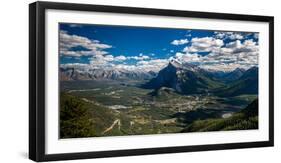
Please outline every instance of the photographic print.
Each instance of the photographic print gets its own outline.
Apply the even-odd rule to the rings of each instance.
[[[51,2],[33,2],[29,7],[29,159],[36,161],[50,161],[140,155],[187,152],[232,149],[274,146],[274,17],[270,16],[162,9]]]
[[[59,108],[59,138],[74,138],[135,135],[181,133],[215,131],[248,130],[258,129],[258,68],[259,46],[259,33],[255,32],[219,31],[199,29],[185,29],[106,25],[59,23],[59,85],[60,89]]]

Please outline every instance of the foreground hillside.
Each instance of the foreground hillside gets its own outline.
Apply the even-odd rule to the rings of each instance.
[[[256,99],[244,109],[238,112],[233,114],[231,117],[225,118],[215,119],[201,120],[195,121],[182,131],[183,132],[199,132],[206,131],[235,130],[256,129],[258,129],[258,100]]]
[[[124,106],[119,105],[107,106],[94,101],[83,98],[78,98],[74,96],[64,93],[61,94],[60,115],[60,138],[69,138],[90,137],[111,136],[134,135],[152,134],[167,133],[175,133],[179,132],[182,128],[177,126],[176,119],[172,119],[167,115],[172,114],[167,110],[160,110],[156,108],[153,110],[148,109],[142,106],[137,106],[128,109]]]

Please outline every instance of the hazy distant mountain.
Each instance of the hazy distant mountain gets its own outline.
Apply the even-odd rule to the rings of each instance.
[[[60,68],[60,78],[62,81],[69,80],[101,80],[105,79],[116,80],[122,80],[126,79],[139,80],[146,80],[151,79],[156,76],[156,73],[151,71],[147,72],[141,71],[130,71],[126,70],[110,69],[90,69],[86,71],[82,71],[77,69],[71,68]]]
[[[237,68],[235,70],[228,73],[223,77],[224,80],[229,81],[233,81],[239,79],[242,75],[243,77],[243,75],[246,70],[245,69]]]
[[[79,71],[73,68],[60,68],[60,80],[64,81],[71,80],[90,80],[90,78],[89,74],[81,71]]]
[[[208,77],[213,78],[211,79],[221,81],[223,82],[228,83],[232,81],[234,81],[238,79],[243,75],[246,70],[241,68],[237,68],[232,71],[216,71],[206,70],[204,69]]]
[[[238,79],[234,81],[222,89],[218,90],[217,93],[218,95],[223,96],[235,96],[241,94],[258,94],[258,68],[256,67],[252,67],[243,73],[243,75]]]
[[[213,80],[208,76],[208,72],[202,69],[197,66],[185,63],[186,64],[181,64],[174,60],[172,60],[166,67],[159,71],[159,72],[156,78],[154,78],[147,83],[143,85],[144,88],[155,89],[160,89],[161,87],[165,87],[172,88],[178,92],[178,93],[189,94],[207,93],[209,90],[220,87],[221,85],[222,84],[218,82]]]

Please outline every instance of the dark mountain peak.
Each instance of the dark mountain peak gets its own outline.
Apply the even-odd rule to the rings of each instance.
[[[258,67],[256,66],[254,66],[250,68],[246,71],[258,71]]]
[[[240,67],[237,68],[231,72],[239,72],[244,73],[246,70],[242,68],[238,68]]]
[[[258,67],[254,66],[250,68],[243,73],[243,77],[242,75],[240,79],[251,78],[257,78],[258,76]]]
[[[251,67],[251,68],[244,72],[242,76],[238,79],[234,80],[230,83],[229,83],[227,87],[223,88],[220,90],[218,90],[217,94],[220,96],[236,96],[242,94],[258,94],[258,67]]]
[[[169,68],[173,68],[177,69],[182,68],[182,64],[178,61],[174,59],[172,59],[169,63],[167,67]]]
[[[188,94],[194,94],[203,93],[207,92],[208,89],[214,88],[220,85],[220,84],[215,81],[212,80],[208,75],[208,73],[199,67],[195,65],[188,63],[181,63],[175,60],[171,60],[167,66],[161,70],[159,72],[157,76],[142,86],[145,88],[153,89],[157,90],[162,88],[160,87],[165,87],[174,89],[177,93]]]
[[[185,70],[196,71],[201,69],[196,65],[190,63],[184,62],[186,63],[182,63],[174,59],[172,59],[169,63],[167,67],[168,68],[170,68],[178,70]]]
[[[246,70],[238,67],[239,68],[237,68],[232,71],[228,73],[224,73],[226,74],[222,76],[225,81],[233,81],[239,79],[242,75],[243,77],[243,75]]]

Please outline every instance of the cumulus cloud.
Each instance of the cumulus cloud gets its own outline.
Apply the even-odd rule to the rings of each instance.
[[[121,62],[119,61],[123,61],[127,59],[124,55],[120,55],[120,56],[115,57],[115,60]]]
[[[117,63],[107,62],[105,58],[112,60],[112,57],[110,56],[106,57],[98,56],[94,56],[96,57],[92,59],[89,64],[74,63],[60,64],[60,67],[63,68],[74,68],[79,71],[87,71],[93,69],[113,69],[125,71],[147,72],[153,71],[151,72],[157,72],[164,68],[169,62],[169,60],[167,59],[155,59],[144,61],[145,60],[139,61],[135,64]]]
[[[258,39],[259,37],[259,33],[255,33],[254,36],[255,39]]]
[[[239,40],[234,41],[227,44],[225,47],[213,52],[212,53],[212,54],[206,56],[206,58],[203,58],[204,62],[206,63],[203,67],[216,70],[223,70],[227,71],[232,70],[238,67],[241,67],[246,69],[253,66],[257,66],[258,64],[258,59],[259,49],[257,43],[251,39],[249,40],[245,40],[243,43]],[[211,64],[209,63],[213,61],[218,61],[218,63],[216,64]]]
[[[65,69],[69,68],[73,68],[79,71],[84,71],[88,69],[89,68],[89,64],[77,63],[67,63],[65,64],[60,64],[60,68],[64,68]]]
[[[92,40],[86,37],[84,37],[76,35],[71,35],[69,34],[65,31],[61,30],[59,36],[60,34],[60,55],[66,56],[70,56],[77,57],[84,56],[103,55],[107,54],[108,53],[104,50],[110,48],[113,46],[109,45],[100,43],[100,41],[96,40]],[[77,48],[80,47],[80,50],[73,50],[73,48]]]
[[[191,40],[191,46],[188,46],[183,49],[183,52],[190,52],[194,53],[199,52],[209,52],[224,45],[224,42],[222,40],[213,38],[214,37],[206,37],[200,38],[196,37]]]
[[[195,53],[196,54],[184,53],[178,53],[180,52],[176,53],[175,57],[178,61],[183,62],[197,62],[201,61],[200,56],[201,55],[199,55]]]
[[[204,37],[197,37],[193,38],[189,41],[186,39],[175,40],[170,43],[173,45],[183,45],[187,46],[180,52],[173,51],[166,48],[162,49],[162,50],[176,54],[172,58],[177,60],[182,63],[186,62],[191,63],[195,63],[203,68],[216,71],[231,71],[238,67],[247,69],[247,68],[258,65],[258,59],[259,49],[257,40],[258,36],[258,33],[226,32],[215,32],[214,36]],[[109,54],[106,50],[112,47],[111,45],[104,44],[97,40],[92,40],[88,38],[80,36],[68,34],[66,31],[60,31],[60,54],[66,57],[70,57],[91,56],[88,64],[73,63],[69,64],[61,64],[61,67],[72,67],[81,70],[79,69],[107,68],[131,71],[145,71],[147,72],[152,71],[157,72],[163,68],[169,63],[169,59],[154,59],[154,54],[145,55],[141,52],[139,55],[131,56],[120,55],[116,56]],[[251,35],[251,37],[245,36],[247,35]]]
[[[254,52],[258,51],[258,47],[257,43],[252,40],[254,39],[248,39],[250,40],[245,40],[242,44],[240,40],[237,40],[233,42],[231,42],[226,45],[226,49],[232,50],[230,51],[233,53],[250,52]]]
[[[248,35],[246,34],[241,33],[243,32],[215,32],[215,37],[219,39],[224,39],[222,40],[226,39],[235,40],[239,40],[244,39],[244,35]]]
[[[153,60],[143,61],[138,61],[137,64],[132,65],[128,64],[116,64],[113,66],[115,70],[116,69],[126,71],[144,72],[150,72],[150,71],[154,72],[158,72],[166,66],[168,65],[169,61],[168,59],[151,59]]]
[[[114,57],[111,55],[106,55],[104,56],[100,55],[97,55],[93,56],[90,60],[90,64],[96,67],[100,67],[108,65],[108,64],[114,60]]]
[[[184,53],[180,52],[176,53],[175,58],[182,63],[186,62],[199,64],[200,67],[211,70],[222,71],[229,71],[233,70],[238,67],[246,69],[253,66],[257,66],[258,62],[258,56],[259,50],[257,42],[252,39],[244,40],[242,43],[240,40],[236,40],[223,45],[223,43],[215,42],[215,39],[207,38],[200,39],[196,39],[195,42],[200,44],[200,46],[194,46],[193,44],[186,49]],[[209,52],[209,54],[202,56],[195,52]],[[201,43],[202,40],[204,40],[208,43]],[[193,48],[198,50],[190,50]]]
[[[158,72],[166,66],[168,65],[169,61],[168,59],[154,59],[156,60],[143,61],[139,61],[136,65],[118,64],[114,65],[114,69],[124,70],[127,71],[144,72]]]
[[[173,45],[183,45],[188,43],[189,41],[186,39],[182,39],[178,40],[174,40],[170,43]]]
[[[146,55],[140,55],[138,56],[130,56],[126,58],[128,59],[141,60],[146,60],[150,59],[150,57]]]
[[[166,66],[169,62],[169,60],[167,59],[153,59],[151,60],[145,61],[141,61],[137,62],[136,67],[141,70],[148,71],[146,72],[151,71],[157,72],[159,71]]]

